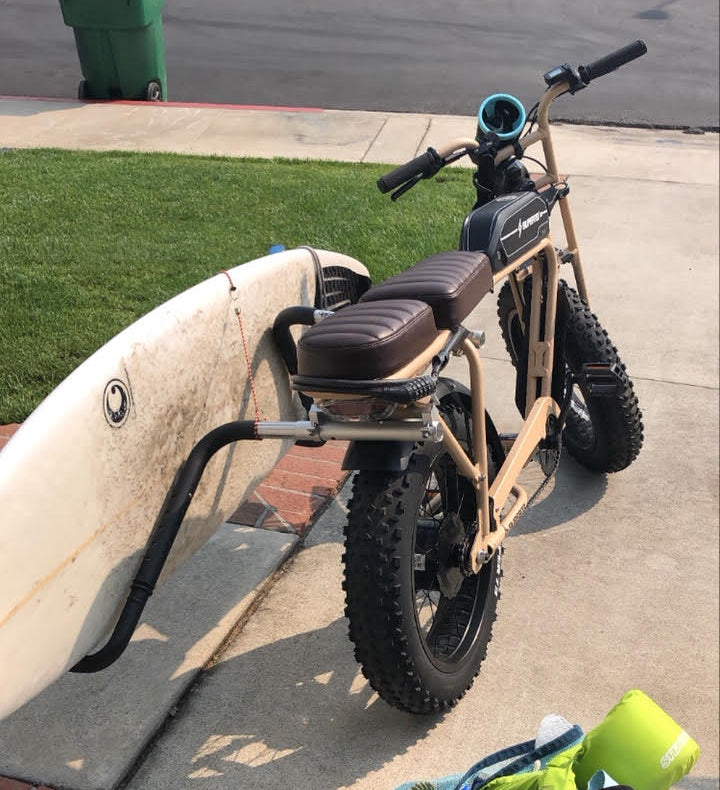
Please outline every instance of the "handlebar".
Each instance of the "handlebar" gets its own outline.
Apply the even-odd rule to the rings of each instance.
[[[644,55],[647,51],[647,47],[642,40],[638,40],[609,54],[585,66],[579,66],[578,71],[580,77],[585,84],[589,83],[593,80],[605,75],[615,70],[625,64]]]
[[[545,139],[549,133],[547,126],[548,107],[553,100],[564,93],[577,91],[593,81],[646,54],[647,46],[641,39],[629,44],[585,66],[579,66],[577,74],[567,63],[544,74],[548,89],[539,103],[536,115],[539,131],[530,131],[503,148],[496,147],[499,140],[491,135],[481,140],[463,139],[456,140],[437,151],[433,148],[385,174],[377,182],[378,189],[384,194],[394,189],[393,201],[423,178],[431,178],[445,166],[467,154],[474,158],[481,151],[493,154],[496,165],[514,155],[519,157],[528,146]],[[548,160],[548,165],[555,169]]]
[[[444,165],[444,160],[434,149],[430,148],[426,152],[382,176],[377,182],[378,189],[384,194],[415,178],[429,178],[436,174]]]

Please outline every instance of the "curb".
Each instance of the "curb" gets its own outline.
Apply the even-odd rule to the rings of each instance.
[[[151,102],[140,100],[118,99],[87,99],[29,96],[0,95],[0,100],[31,102],[46,102],[67,104],[92,105],[147,106],[160,108],[169,107],[175,107],[209,109],[227,109],[234,110],[302,113],[306,112],[315,113],[325,112],[325,108],[310,106],[300,106],[245,104],[171,101]]]

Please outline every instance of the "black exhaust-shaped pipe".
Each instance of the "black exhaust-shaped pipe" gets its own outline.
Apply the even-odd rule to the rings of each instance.
[[[211,431],[195,446],[177,474],[147,546],[146,551],[121,614],[107,643],[98,651],[82,659],[69,670],[78,673],[90,673],[100,671],[111,665],[125,650],[136,628],[146,604],[154,589],[206,466],[213,455],[228,444],[243,440],[259,440],[254,421],[246,420],[228,423]]]

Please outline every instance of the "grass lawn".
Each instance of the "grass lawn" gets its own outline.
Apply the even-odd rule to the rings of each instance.
[[[474,198],[469,170],[449,169],[434,180],[419,185],[395,205],[375,188],[375,180],[389,168],[377,165],[236,159],[155,154],[74,152],[50,150],[10,150],[0,154],[0,424],[22,420],[75,367],[120,330],[162,302],[219,271],[266,254],[271,244],[308,245],[344,252],[364,262],[377,282],[431,253],[456,247],[462,220]]]

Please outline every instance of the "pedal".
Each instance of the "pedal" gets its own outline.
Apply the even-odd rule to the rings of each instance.
[[[617,363],[585,363],[582,368],[581,377],[587,388],[588,394],[592,397],[612,397],[616,395],[620,389],[622,384],[622,371]]]

